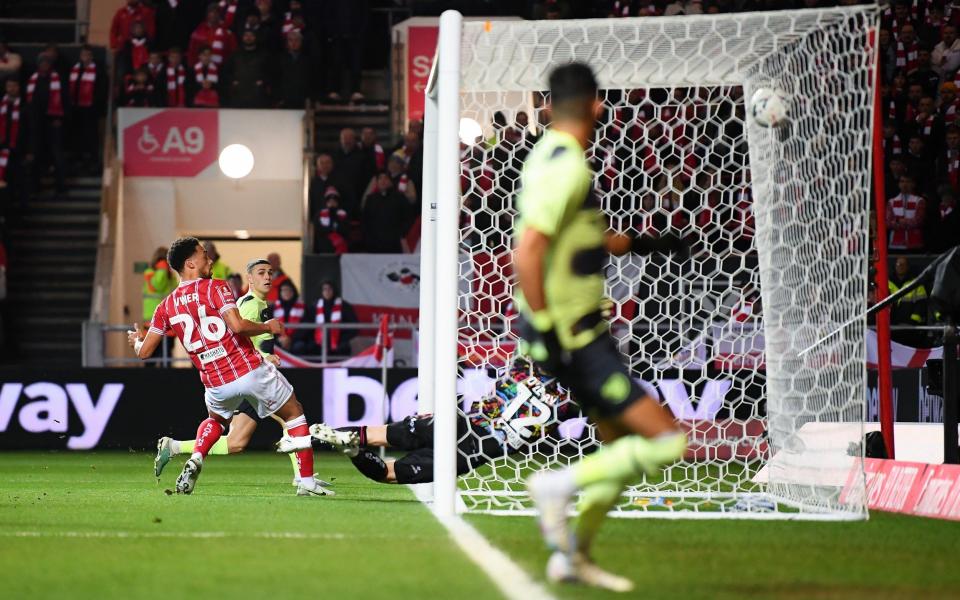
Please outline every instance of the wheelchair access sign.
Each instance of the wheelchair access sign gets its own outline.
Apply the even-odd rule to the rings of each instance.
[[[124,175],[138,177],[195,177],[217,160],[219,143],[219,119],[217,111],[184,109],[158,110],[145,118],[123,126],[120,153],[124,166]]]

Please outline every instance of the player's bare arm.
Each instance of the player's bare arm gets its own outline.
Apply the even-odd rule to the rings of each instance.
[[[134,323],[134,330],[128,330],[128,342],[135,352],[138,358],[144,360],[152,356],[154,352],[162,341],[163,336],[154,332],[147,332],[146,337],[143,336],[143,332],[139,323]]]

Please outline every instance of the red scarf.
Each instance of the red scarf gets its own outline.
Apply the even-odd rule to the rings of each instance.
[[[56,71],[51,70],[49,73],[49,99],[47,109],[47,116],[62,117],[64,114],[60,78]],[[39,78],[39,73],[35,72],[28,81],[27,90],[27,104],[32,103],[33,95],[35,91],[37,82]]]
[[[330,323],[342,323],[342,299],[338,297],[333,300]],[[315,322],[322,325],[326,323],[325,308],[325,302],[322,297],[317,300]],[[341,331],[337,328],[330,328],[330,346],[333,350],[339,346],[340,336]],[[315,341],[318,345],[322,345],[323,334],[324,328],[319,327],[315,329]]]
[[[288,324],[296,324],[302,321],[304,313],[304,303],[298,299],[292,306],[288,315],[284,309],[281,301],[277,300],[274,305],[273,314],[274,318],[278,319],[281,323]],[[285,328],[285,335],[292,336],[295,330],[291,328]]]
[[[887,138],[883,138],[883,147],[884,153],[890,156],[897,156],[902,154],[902,143],[899,135],[895,134],[890,141],[890,146],[888,149],[888,142]]]
[[[75,100],[77,106],[86,108],[93,106],[96,77],[96,64],[92,61],[85,66],[79,62],[72,67],[69,79],[71,97]]]
[[[331,213],[330,209],[324,207],[319,214],[319,221],[321,225],[326,228],[330,227],[333,221],[334,216],[339,221],[345,221],[347,216],[343,209],[337,209],[335,216]],[[339,232],[332,231],[327,233],[327,237],[333,246],[336,254],[341,255],[347,252],[348,245],[345,239]]]
[[[931,113],[923,122],[918,122],[918,125],[921,125],[921,132],[924,137],[928,137],[931,135],[936,115]]]
[[[630,2],[617,0],[614,3],[612,11],[614,17],[630,17]]]
[[[227,0],[221,0],[219,3],[223,25],[227,28],[232,27],[238,6],[236,2],[228,3]]]
[[[145,107],[150,106],[150,97],[154,90],[153,84],[148,80],[142,90],[137,88],[136,80],[133,76],[128,76],[125,91],[128,97],[127,102],[127,106],[138,106]],[[142,97],[137,94],[144,94]]]
[[[298,26],[294,23],[292,12],[289,11],[285,13],[284,22],[282,26],[282,33],[285,37],[289,33],[293,31],[302,32],[302,28]]]
[[[212,59],[213,63],[218,64],[222,63],[225,57],[226,45],[226,41],[228,36],[228,32],[222,25],[214,31],[212,41],[210,45],[212,53]]]
[[[953,125],[956,120],[957,116],[957,103],[955,102],[948,106],[944,112],[943,115],[944,124],[947,126]]]
[[[947,218],[953,211],[953,207],[941,206],[940,209],[940,216],[942,220]]]
[[[149,61],[149,49],[147,45],[148,41],[146,37],[141,38],[131,38],[131,63],[133,70],[138,69]]]
[[[953,187],[956,189],[960,183],[960,151],[947,149],[947,171],[948,179]]]
[[[383,170],[386,166],[386,156],[383,147],[379,144],[374,144],[373,149],[374,156],[375,160],[376,170]]]
[[[218,68],[216,64],[212,62],[206,66],[202,62],[197,62],[194,68],[196,84],[202,85],[204,81],[208,81],[215,86],[218,82]]]
[[[168,64],[166,68],[167,102],[167,106],[174,107],[184,107],[186,102],[185,87],[185,69],[180,63],[174,67]]]
[[[20,114],[20,98],[13,99],[6,95],[0,103],[0,145],[5,145],[10,149],[15,149],[18,141]],[[7,131],[8,113],[10,116],[10,123],[9,132]]]
[[[6,170],[10,153],[10,149],[2,149],[0,152],[0,181],[6,182],[5,175]]]
[[[903,42],[898,41],[896,47],[896,67],[904,69],[909,72],[917,67],[919,46],[916,41],[912,42],[909,47],[906,47]]]

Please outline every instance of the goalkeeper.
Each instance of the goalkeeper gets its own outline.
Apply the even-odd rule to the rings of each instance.
[[[274,273],[273,268],[266,259],[254,259],[247,264],[247,281],[249,292],[237,301],[240,317],[253,322],[260,323],[270,320],[272,311],[265,298],[271,289]],[[255,408],[245,401],[240,406],[231,422],[229,435],[220,438],[211,448],[210,454],[232,454],[241,452],[245,449],[258,425],[260,420]],[[158,441],[155,462],[155,476],[159,478],[164,468],[174,454],[192,454],[194,440],[175,440],[169,437],[163,437]],[[250,338],[253,345],[267,361],[279,367],[279,358],[272,353],[274,340],[272,334],[266,333]],[[295,456],[290,455],[294,473],[293,485],[299,485],[299,470]],[[271,417],[283,426],[283,421],[276,416]],[[329,486],[328,482],[320,482],[324,485]]]
[[[602,105],[597,97],[598,85],[590,68],[578,62],[556,68],[549,77],[552,126],[530,153],[523,166],[514,237],[514,271],[517,276],[516,301],[520,314],[519,331],[525,351],[566,388],[596,425],[604,447],[563,470],[538,472],[528,479],[528,491],[536,507],[543,537],[553,553],[547,565],[547,578],[552,581],[580,582],[617,591],[629,591],[634,587],[631,581],[599,569],[590,559],[591,544],[608,511],[615,505],[625,487],[683,457],[687,440],[669,411],[643,392],[624,365],[602,312],[604,285],[603,269],[608,253],[685,252],[683,241],[674,236],[634,239],[606,233],[606,221],[592,187],[593,175],[586,155]],[[581,492],[576,523],[568,524],[568,510],[577,492]]]
[[[457,423],[457,475],[464,475],[496,458],[521,451],[548,433],[571,406],[563,401],[565,395],[555,382],[538,372],[528,361],[517,359],[508,374],[496,383],[495,391],[472,405],[466,414],[461,413]],[[298,438],[285,437],[277,445],[279,452],[292,452],[327,443],[347,455],[362,474],[376,482],[405,484],[426,483],[434,481],[433,415],[415,415],[387,425],[332,428],[322,423],[310,426],[311,435]],[[384,460],[373,447],[405,451],[401,458]]]

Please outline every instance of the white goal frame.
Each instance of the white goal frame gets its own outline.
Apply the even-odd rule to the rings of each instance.
[[[434,414],[435,432],[435,478],[433,486],[433,509],[440,517],[449,517],[465,510],[459,506],[456,470],[457,442],[456,438],[458,353],[458,316],[460,225],[461,204],[459,134],[462,82],[469,81],[472,90],[525,90],[545,88],[546,72],[541,61],[535,73],[520,61],[498,68],[462,64],[461,53],[473,50],[463,47],[463,18],[457,11],[445,11],[441,17],[437,52],[426,91],[424,125],[424,153],[421,252],[418,412]],[[733,15],[711,15],[655,18],[674,25],[692,19],[722,22],[734,34],[729,44],[743,46],[732,54],[722,53],[717,61],[705,59],[695,49],[687,54],[695,58],[687,63],[681,55],[675,61],[663,60],[671,67],[645,69],[643,64],[601,62],[607,57],[552,56],[550,67],[578,58],[591,58],[604,66],[595,69],[601,88],[635,88],[678,85],[744,86],[744,70],[757,66],[750,61],[764,57],[762,36],[758,32],[755,50],[750,18],[764,13],[741,13]],[[833,15],[862,14],[875,23],[879,14],[875,5],[778,12],[795,14],[796,18],[815,27],[818,20]],[[742,513],[739,518],[866,519],[865,504],[857,509],[842,513]],[[643,516],[707,518],[718,517],[730,518],[730,514],[663,512],[623,516]],[[755,201],[777,184],[768,177],[754,175]],[[862,451],[855,458],[860,470],[853,484],[855,488],[863,486]],[[769,149],[770,137],[762,144],[750,147],[750,158]],[[635,19],[611,19],[609,27],[626,27]],[[518,79],[529,83],[535,77],[539,86],[517,84]],[[863,266],[863,291],[866,292],[866,260]],[[859,437],[863,436],[863,414],[861,410]],[[546,22],[533,22],[529,27],[544,27]],[[515,49],[507,48],[501,53],[509,57]],[[867,373],[864,366],[862,380],[865,389]]]

